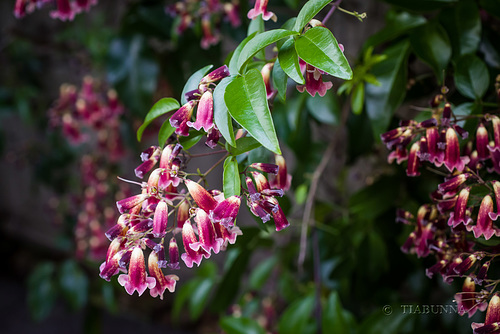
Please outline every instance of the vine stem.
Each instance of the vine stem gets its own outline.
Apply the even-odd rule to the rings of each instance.
[[[329,20],[331,16],[340,4],[343,1],[341,0],[336,0],[332,5],[329,11],[324,18],[322,22],[322,23],[326,25],[327,21]]]

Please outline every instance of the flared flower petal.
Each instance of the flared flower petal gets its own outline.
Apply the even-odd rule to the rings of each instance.
[[[268,2],[268,0],[256,0],[255,5],[253,9],[249,10],[247,17],[251,20],[255,19],[258,15],[262,14],[262,17],[264,21],[269,21],[267,20],[271,19],[276,22],[277,21],[277,17],[274,13],[267,10]]]
[[[202,127],[207,134],[214,125],[213,112],[213,96],[211,91],[207,90],[202,96],[199,101],[197,111],[196,118],[195,122],[188,121],[187,125],[199,131]]]
[[[286,162],[283,156],[275,154],[275,162],[278,167],[277,173],[271,173],[269,176],[269,180],[271,188],[276,189],[280,189],[286,192],[290,188],[292,179],[291,175],[287,173],[287,167]],[[277,174],[273,176],[272,174]]]
[[[486,310],[487,304],[486,302],[478,303],[476,301],[475,283],[470,277],[466,277],[462,288],[462,292],[455,294],[455,300],[457,304],[458,313],[462,316],[467,313],[469,318],[473,316],[478,309],[482,311]]]
[[[57,10],[53,11],[50,12],[50,16],[53,18],[57,18],[63,21],[70,20],[70,21],[74,19],[75,13],[72,8],[71,4],[69,0],[57,0]]]
[[[192,113],[195,105],[196,105],[196,101],[189,101],[176,111],[171,117],[169,121],[172,127],[176,128],[175,133],[181,136],[189,136],[189,128],[186,123],[191,120]]]
[[[202,249],[198,249],[196,252],[191,246],[191,245],[198,242],[195,233],[191,224],[189,221],[186,221],[183,226],[182,233],[183,244],[185,251],[181,256],[181,258],[185,263],[188,268],[192,268],[194,262],[199,266],[203,257],[206,252]]]
[[[457,134],[453,128],[449,128],[446,132],[446,145],[444,163],[447,169],[451,172],[455,169],[459,171],[464,171],[465,165],[469,163],[470,159],[466,156],[462,157],[460,155],[460,149]]]
[[[278,206],[278,210],[277,211],[272,213],[273,218],[275,223],[276,231],[279,231],[289,226],[290,225],[286,218],[286,217],[282,210],[280,206]]]
[[[461,224],[467,225],[473,220],[467,216],[467,204],[470,192],[470,187],[466,187],[461,190],[458,196],[454,212],[450,213],[450,216],[448,221],[448,225],[454,228]]]
[[[500,331],[500,299],[499,294],[495,293],[490,300],[488,306],[486,314],[485,323],[472,323],[471,325],[474,334],[478,334],[497,333]]]
[[[215,254],[219,254],[220,248],[223,242],[223,239],[217,238],[214,226],[210,220],[207,213],[199,207],[196,211],[196,215],[194,219],[197,224],[199,235],[199,242],[195,242],[190,244],[191,250],[198,251],[201,247],[206,253],[204,254],[207,259],[209,257],[212,250]]]
[[[326,93],[330,89],[334,86],[332,82],[323,82],[322,76],[318,69],[311,65],[307,64],[306,68],[305,85],[297,85],[297,89],[302,93],[306,90],[313,98],[317,92],[322,98]]]
[[[140,195],[135,195],[121,200],[116,202],[117,207],[119,212],[122,214],[131,209],[139,205],[146,200],[149,196],[148,194],[138,194]]]
[[[209,216],[213,222],[220,222],[224,227],[229,228],[233,226],[235,220],[238,213],[241,202],[241,198],[238,196],[231,196],[223,201],[218,203],[217,207],[213,210],[209,212]]]
[[[206,212],[210,212],[210,211],[215,209],[218,203],[210,193],[200,185],[197,183],[186,178],[185,183],[191,196],[198,206]]]
[[[138,292],[139,296],[141,296],[147,288],[151,289],[155,287],[157,281],[152,277],[148,277],[145,269],[145,265],[143,252],[141,248],[137,246],[133,249],[132,253],[129,266],[129,273],[120,275],[118,279],[119,284],[123,286],[127,292],[131,295],[136,291]]]
[[[500,236],[500,229],[493,227],[492,221],[489,214],[493,212],[493,201],[490,195],[486,195],[483,199],[481,203],[477,219],[477,224],[471,227],[467,225],[468,231],[472,230],[476,239],[482,236],[488,241],[493,235]]]
[[[163,294],[167,288],[171,293],[175,291],[176,282],[179,280],[178,276],[172,275],[165,276],[161,270],[158,265],[158,258],[156,252],[151,252],[148,259],[148,267],[150,275],[157,281],[153,288],[150,287],[150,296],[155,297],[160,296],[160,299],[163,300]]]
[[[158,161],[159,160],[161,151],[159,147],[155,146],[152,146],[152,147],[141,154],[141,159],[145,159],[143,158],[147,156],[147,159],[143,160],[143,163],[140,165],[134,170],[137,177],[142,179],[146,173],[147,173],[155,166]],[[150,149],[153,148],[152,152],[153,153],[149,154]]]

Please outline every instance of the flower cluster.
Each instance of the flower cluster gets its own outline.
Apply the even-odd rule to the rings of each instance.
[[[59,99],[49,111],[49,118],[51,126],[56,129],[61,129],[63,135],[71,145],[75,146],[88,152],[79,156],[78,160],[81,189],[71,196],[73,200],[69,207],[76,207],[71,214],[76,216],[75,236],[76,252],[77,258],[82,259],[88,256],[93,259],[101,259],[105,256],[108,242],[102,234],[117,220],[112,201],[107,200],[110,191],[118,191],[123,194],[128,192],[127,186],[123,186],[119,189],[113,189],[109,176],[116,167],[116,163],[124,156],[125,150],[120,133],[120,117],[123,112],[123,108],[114,90],[107,90],[96,80],[87,75],[83,80],[82,87],[78,90],[76,86],[65,84],[61,86]]]
[[[211,46],[217,44],[221,38],[219,28],[222,21],[228,21],[232,27],[237,27],[241,25],[241,21],[239,15],[239,0],[226,1],[214,0],[182,0],[170,5],[166,6],[166,13],[175,18],[174,29],[176,35],[182,35],[185,30],[193,27],[200,23],[203,36],[201,40],[201,47],[206,50]]]
[[[100,268],[100,276],[107,281],[120,272],[125,272],[118,277],[118,281],[130,295],[136,290],[140,296],[149,287],[151,296],[163,298],[165,290],[174,291],[178,277],[174,274],[164,274],[161,268],[180,269],[181,259],[186,267],[190,268],[226,248],[228,244],[234,244],[238,235],[243,234],[235,222],[240,207],[242,196],[246,196],[251,212],[266,222],[273,218],[278,232],[289,225],[276,197],[283,196],[285,190],[289,188],[291,179],[283,157],[276,155],[275,164],[252,163],[237,178],[244,177],[247,186],[241,189],[242,195],[225,196],[223,192],[217,189],[207,190],[200,183],[215,165],[204,174],[196,174],[200,179],[196,182],[191,179],[193,175],[186,172],[187,163],[194,157],[179,143],[179,138],[189,135],[190,130],[204,131],[207,135],[206,145],[211,149],[218,145],[220,135],[214,123],[213,89],[218,81],[229,75],[228,68],[223,66],[209,73],[200,80],[197,89],[186,93],[187,102],[171,115],[169,121],[176,134],[164,148],[152,146],[141,154],[142,163],[135,169],[135,176],[145,180],[148,173],[147,182],[140,183],[141,192],[116,202],[120,215],[116,224],[107,231],[106,235],[111,242],[105,261]],[[148,247],[151,253],[148,259],[149,277],[146,271],[143,252]],[[184,252],[180,254],[178,244],[181,240]],[[168,241],[168,260],[165,252],[165,241]],[[211,151],[207,154],[218,154],[226,151]],[[237,137],[243,136],[241,130]]]
[[[34,11],[36,8],[40,8],[48,4],[56,5],[56,10],[50,11],[50,16],[53,18],[57,18],[63,21],[69,20],[73,20],[75,15],[80,13],[83,11],[88,11],[90,7],[97,4],[97,0],[75,0],[73,1],[67,0],[16,0],[14,10],[14,14],[18,19]]]
[[[404,210],[398,211],[397,221],[414,226],[413,230],[402,247],[403,252],[414,253],[419,257],[435,255],[436,263],[425,271],[429,279],[439,273],[446,283],[450,283],[456,278],[464,278],[462,291],[456,294],[455,298],[461,315],[467,313],[470,317],[478,310],[483,311],[488,308],[486,324],[473,324],[474,333],[493,333],[498,329],[498,297],[495,292],[500,279],[488,277],[489,268],[494,259],[499,255],[496,238],[500,237],[500,229],[496,224],[500,213],[500,118],[494,114],[472,115],[461,118],[454,115],[451,104],[445,101],[445,96],[439,94],[431,103],[433,113],[430,119],[420,122],[412,120],[401,122],[399,127],[381,135],[382,140],[391,151],[388,158],[389,162],[401,163],[407,161],[407,176],[418,176],[422,165],[432,165],[447,176],[430,195],[431,202],[420,207],[416,215]],[[471,137],[458,123],[466,120],[475,130]],[[460,140],[464,141],[461,149]]]

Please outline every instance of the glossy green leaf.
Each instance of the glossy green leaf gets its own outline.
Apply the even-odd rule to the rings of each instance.
[[[265,28],[264,21],[261,14],[255,18],[250,21],[247,31],[247,36],[252,34],[256,32],[258,34],[265,32]],[[263,49],[261,50],[255,54],[255,57],[259,59],[265,59],[265,50]]]
[[[67,302],[74,311],[82,308],[86,305],[87,301],[89,284],[88,279],[84,271],[79,266],[77,262],[73,260],[67,260],[61,265],[59,278],[61,291]]]
[[[279,323],[279,334],[298,333],[304,333],[309,321],[313,320],[312,316],[312,312],[314,305],[315,300],[314,295],[310,295],[304,298],[300,298],[292,303],[282,314]]]
[[[183,146],[183,149],[187,150],[189,149],[198,143],[203,137],[205,133],[200,131],[198,131],[190,130],[189,136],[183,137],[185,136],[180,136],[179,139],[180,144]]]
[[[315,17],[325,6],[332,2],[331,0],[308,0],[302,8],[297,16],[293,30],[299,32],[303,29],[305,25],[309,23],[309,21]]]
[[[229,71],[231,75],[235,75],[237,74],[239,70],[238,66],[238,62],[241,52],[248,42],[252,39],[257,35],[257,32],[255,32],[245,38],[236,48],[233,53],[228,65]]]
[[[326,72],[331,75],[339,78],[348,80],[352,78],[352,71],[350,66],[331,31],[326,28],[319,26],[310,29],[295,41],[295,46],[298,56],[306,62],[317,68]]]
[[[249,280],[249,284],[250,288],[257,291],[261,289],[271,274],[276,265],[277,259],[274,255],[260,262],[256,267],[253,268]]]
[[[328,298],[322,314],[322,328],[324,333],[330,332],[333,333],[348,333],[351,329],[348,322],[344,317],[344,311],[340,301],[340,299],[336,291],[332,291]]]
[[[261,74],[258,70],[252,69],[247,72],[245,76],[241,76],[234,79],[227,87],[224,95],[224,99],[231,115],[245,130],[265,147],[278,154],[282,154],[281,153],[273,122],[267,101],[265,85]]]
[[[278,54],[278,59],[283,70],[290,78],[299,84],[304,84],[305,82],[302,74],[300,69],[299,60],[297,53],[295,49],[295,41],[293,38],[289,38],[280,48]]]
[[[140,143],[143,133],[146,128],[152,121],[161,116],[180,107],[179,103],[175,99],[171,98],[162,98],[154,104],[146,116],[143,123],[137,131],[137,139]]]
[[[51,312],[56,301],[58,292],[57,289],[57,285],[54,279],[55,271],[55,267],[53,263],[49,262],[45,262],[36,266],[28,278],[28,291],[27,300],[29,309],[33,318],[38,321],[45,319]]]
[[[216,87],[213,93],[214,109],[214,122],[222,136],[230,146],[236,147],[236,144],[233,127],[231,118],[224,99],[224,95],[227,85],[234,79],[230,77],[222,79]]]
[[[213,66],[214,65],[208,65],[193,73],[187,81],[183,88],[181,95],[181,104],[183,105],[187,103],[188,102],[185,95],[188,92],[197,89],[201,80],[208,72]]]
[[[220,326],[225,333],[230,334],[265,334],[266,332],[258,323],[256,320],[250,318],[242,317],[228,317],[221,318],[220,322]]]
[[[331,92],[328,92],[322,97],[317,94],[313,97],[308,95],[307,97],[306,105],[311,116],[312,116],[318,121],[322,123],[333,125],[337,125],[339,121],[340,117],[340,106],[338,101],[336,95]]]
[[[213,288],[214,282],[212,278],[205,278],[200,280],[190,292],[189,306],[190,314],[192,319],[198,319],[205,308],[207,304],[209,296]]]
[[[364,101],[364,90],[365,86],[362,83],[355,86],[352,92],[351,99],[351,107],[354,114],[358,115],[362,113]]]
[[[243,137],[236,140],[236,144],[235,147],[229,147],[229,153],[234,156],[237,156],[244,153],[255,149],[263,145],[254,138],[252,137]]]
[[[236,161],[236,157],[232,156],[228,156],[224,162],[223,171],[223,190],[225,198],[233,196],[239,196],[241,191],[241,184],[239,171],[238,166],[238,162]]]
[[[163,147],[170,136],[175,132],[175,128],[171,126],[169,119],[165,120],[160,129],[158,135],[158,142],[160,147]]]
[[[430,66],[438,79],[438,83],[441,84],[444,78],[443,76],[446,69],[452,53],[450,41],[445,31],[442,26],[434,22],[419,27],[414,30],[410,37],[411,45],[416,55]]]
[[[463,0],[458,3],[457,6],[450,8],[450,10],[442,11],[439,17],[440,21],[448,33],[451,43],[453,51],[453,57],[455,60],[459,57],[463,55],[476,52],[479,46],[481,39],[481,22],[478,8],[475,2],[471,0]]]
[[[487,67],[481,59],[474,55],[470,54],[461,57],[457,62],[455,68],[455,82],[457,90],[463,95],[472,99],[480,99],[487,91],[489,83],[489,75]]]
[[[282,29],[275,29],[257,35],[246,43],[246,44],[241,51],[237,64],[238,73],[240,72],[245,64],[249,60],[259,51],[283,38],[294,35],[298,35],[297,32],[290,31]]]
[[[276,59],[276,60],[273,67],[272,74],[272,82],[275,89],[277,90],[279,98],[281,98],[283,101],[286,100],[287,81],[288,78],[286,74],[281,67],[280,62],[279,64],[279,59]]]
[[[372,74],[376,76],[381,85],[366,84],[365,89],[365,104],[367,113],[370,120],[375,138],[379,140],[380,134],[384,132],[387,128],[394,112],[402,102],[406,94],[406,84],[407,68],[406,70],[407,57],[410,44],[407,40],[404,40],[384,51],[387,58],[383,61],[373,66],[372,70]]]

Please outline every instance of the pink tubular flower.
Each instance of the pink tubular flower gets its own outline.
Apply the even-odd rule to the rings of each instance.
[[[495,293],[489,302],[486,314],[485,323],[472,323],[471,325],[474,334],[498,333],[500,330],[500,299],[499,294]]]
[[[73,11],[71,3],[67,0],[57,0],[57,10],[51,12],[50,15],[53,18],[58,18],[63,21],[69,20],[73,20],[75,15],[75,12]]]
[[[186,178],[185,183],[191,196],[198,206],[206,212],[209,212],[217,207],[218,203],[216,199],[205,189],[197,183]]]
[[[169,247],[169,262],[167,266],[172,269],[180,269],[179,262],[179,252],[177,243],[175,237],[170,238]]]
[[[148,259],[148,267],[150,275],[156,280],[156,284],[151,288],[150,286],[150,295],[153,297],[160,296],[160,299],[163,300],[163,294],[167,288],[170,292],[175,292],[176,281],[178,281],[179,277],[175,275],[169,275],[165,276],[161,270],[158,265],[158,257],[155,252],[151,252]]]
[[[287,168],[285,160],[282,155],[275,155],[275,162],[278,167],[278,171],[276,176],[274,175],[269,175],[269,180],[271,188],[276,189],[280,189],[286,192],[290,188],[292,179],[291,175],[287,173]]]
[[[218,203],[217,207],[213,210],[209,212],[210,219],[214,222],[218,222],[222,224],[225,228],[230,228],[234,226],[234,222],[238,213],[241,201],[240,196],[232,196]]]
[[[230,75],[229,70],[229,68],[225,65],[222,66],[209,73],[205,76],[204,76],[200,82],[200,86],[201,86],[218,81]]]
[[[265,85],[266,89],[266,96],[268,100],[272,98],[276,92],[276,90],[272,88],[271,83],[271,74],[274,64],[275,63],[268,63],[263,66],[263,67],[261,71]]]
[[[208,133],[210,129],[214,126],[213,117],[213,98],[211,90],[207,90],[200,99],[197,110],[196,121],[194,122],[188,121],[187,125],[197,130],[198,131],[202,128]]]
[[[160,238],[164,236],[165,236],[168,222],[168,206],[166,202],[164,201],[160,201],[157,205],[155,211],[153,221],[153,236],[156,238]]]
[[[451,213],[448,221],[448,225],[454,228],[458,226],[458,225],[462,223],[467,226],[473,220],[467,216],[467,204],[469,196],[470,191],[470,187],[466,187],[461,190],[458,196],[455,206],[455,210]]]
[[[217,238],[221,238],[223,240],[223,244],[221,246],[221,250],[225,250],[227,246],[228,242],[229,244],[233,244],[236,242],[236,238],[238,235],[242,235],[242,234],[241,230],[237,227],[236,226],[230,229],[226,228],[222,224],[218,223],[214,223],[214,227],[216,232]]]
[[[200,247],[206,252],[204,255],[207,259],[210,255],[210,252],[213,250],[215,254],[219,254],[220,248],[223,242],[223,239],[217,238],[214,226],[210,220],[206,212],[199,208],[196,211],[196,215],[194,219],[197,224],[199,235],[199,242],[193,242],[188,246],[195,251],[199,251]]]
[[[151,146],[148,150],[144,151],[141,155],[141,159],[143,159],[143,163],[140,165],[134,170],[137,177],[142,179],[144,177],[145,173],[148,173],[154,166],[158,161],[160,156],[161,151],[159,147],[157,146]]]
[[[467,226],[467,229],[473,231],[475,238],[479,238],[482,234],[486,240],[489,240],[493,235],[500,236],[500,229],[493,227],[492,221],[489,214],[493,212],[493,201],[490,195],[486,195],[483,199],[481,203],[478,215],[477,222],[476,226]]]
[[[150,196],[147,194],[138,194],[140,195],[135,195],[121,200],[116,202],[117,207],[119,212],[122,214],[140,204],[148,198]]]
[[[249,11],[247,15],[247,17],[251,20],[255,19],[259,14],[262,14],[262,17],[264,21],[269,21],[267,20],[271,19],[275,22],[277,21],[277,17],[274,13],[267,10],[268,0],[256,0],[254,8]]]
[[[407,176],[413,177],[421,175],[420,174],[419,170],[420,162],[418,158],[418,153],[420,149],[420,142],[418,141],[414,143],[411,147],[408,159],[407,170],[407,172],[406,170]]]
[[[470,161],[469,157],[463,156],[465,157],[460,157],[460,149],[457,134],[453,128],[448,128],[446,131],[446,145],[444,163],[447,169],[451,172],[455,169],[459,171],[463,171],[466,164]]]
[[[486,309],[487,305],[485,302],[479,303],[476,302],[476,298],[475,285],[474,281],[470,277],[466,277],[462,288],[462,292],[455,294],[455,300],[457,304],[458,312],[461,316],[467,313],[469,318],[473,316],[478,309],[483,312]]]
[[[195,233],[189,220],[184,223],[182,230],[182,235],[183,243],[185,251],[181,256],[181,258],[185,263],[188,268],[192,268],[194,262],[199,266],[202,259],[206,252],[202,249],[194,250],[190,245],[194,243],[198,243]]]
[[[209,47],[218,43],[220,39],[220,37],[218,34],[214,34],[212,29],[212,25],[210,21],[210,17],[206,15],[202,17],[201,22],[202,29],[203,33],[203,36],[201,42],[201,47],[204,49],[208,49]]]
[[[123,286],[127,292],[131,295],[136,291],[137,291],[140,297],[147,288],[153,289],[156,285],[156,281],[154,277],[148,277],[145,269],[145,265],[143,252],[140,247],[136,246],[133,250],[131,256],[129,267],[129,273],[120,275],[118,279],[119,284]]]
[[[322,75],[320,70],[311,65],[307,64],[306,67],[306,74],[305,81],[306,81],[304,85],[298,85],[297,88],[302,94],[306,90],[313,98],[317,92],[322,98],[326,94],[327,90],[333,87],[332,82],[323,82]]]
[[[478,127],[476,131],[476,149],[478,153],[478,156],[479,160],[485,160],[489,158],[489,154],[488,145],[489,144],[488,133],[484,125],[481,123]]]
[[[191,120],[192,113],[195,105],[197,101],[189,101],[176,111],[171,117],[169,121],[172,127],[176,128],[175,133],[181,136],[189,136],[189,128],[186,123]]]

